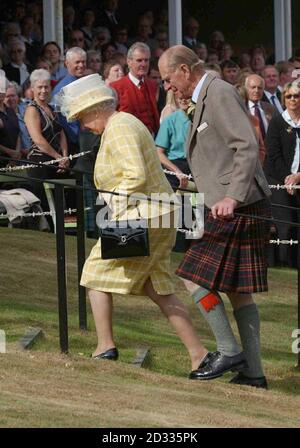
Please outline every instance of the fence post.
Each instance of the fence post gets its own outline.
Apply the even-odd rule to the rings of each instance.
[[[56,221],[56,239],[57,261],[57,271],[58,293],[59,328],[60,346],[62,353],[68,353],[68,329],[67,306],[66,281],[65,258],[65,241],[64,218],[64,185],[55,184],[55,199]]]
[[[85,287],[80,285],[80,281],[84,263],[85,263],[85,239],[84,206],[83,180],[83,174],[79,172],[75,173],[76,182],[76,186],[81,187],[76,189],[76,197],[77,219],[77,259],[78,281],[78,289],[79,323],[79,328],[83,330],[87,330],[87,321],[86,298],[86,292]]]

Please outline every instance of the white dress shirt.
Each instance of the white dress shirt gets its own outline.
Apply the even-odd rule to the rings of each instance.
[[[192,97],[192,101],[195,103],[197,103],[198,98],[202,87],[205,80],[207,76],[207,73],[205,73],[200,80],[197,85],[193,93]]]
[[[129,72],[128,75],[130,80],[140,89],[141,87],[140,83],[141,81],[144,82],[144,78],[140,79],[137,78]]]
[[[283,111],[283,108],[276,94],[276,91],[274,94],[269,92],[265,90],[264,92],[267,97],[269,101],[277,110],[281,115]],[[272,98],[272,97],[274,97],[274,102]]]
[[[268,125],[268,121],[266,117],[265,113],[261,105],[260,101],[258,101],[257,104],[259,110],[261,115],[265,131],[265,133],[267,133]],[[255,103],[250,100],[248,102],[248,107],[251,114],[251,115],[255,116]]]

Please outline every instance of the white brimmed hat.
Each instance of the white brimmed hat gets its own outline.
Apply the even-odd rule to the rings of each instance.
[[[76,120],[80,114],[87,109],[100,103],[109,100],[115,100],[112,89],[107,86],[99,74],[90,74],[92,75],[85,76],[63,87],[55,97],[55,102],[60,108],[60,112],[66,117],[68,121]]]

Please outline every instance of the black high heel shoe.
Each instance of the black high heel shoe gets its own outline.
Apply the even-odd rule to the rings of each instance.
[[[111,348],[106,351],[95,356],[92,356],[92,359],[102,359],[113,360],[117,360],[119,355],[117,348]]]

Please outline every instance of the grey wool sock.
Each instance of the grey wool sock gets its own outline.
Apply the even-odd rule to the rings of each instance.
[[[212,292],[202,287],[198,287],[192,294],[194,301],[205,319],[208,323],[215,337],[217,344],[217,350],[226,356],[233,356],[238,354],[242,351],[238,344],[231,328],[221,296],[217,292]]]
[[[251,378],[256,378],[264,376],[261,361],[260,336],[260,321],[257,307],[255,303],[245,306],[235,311],[234,314],[239,331],[242,344],[247,362],[249,367],[243,371],[244,375]]]

